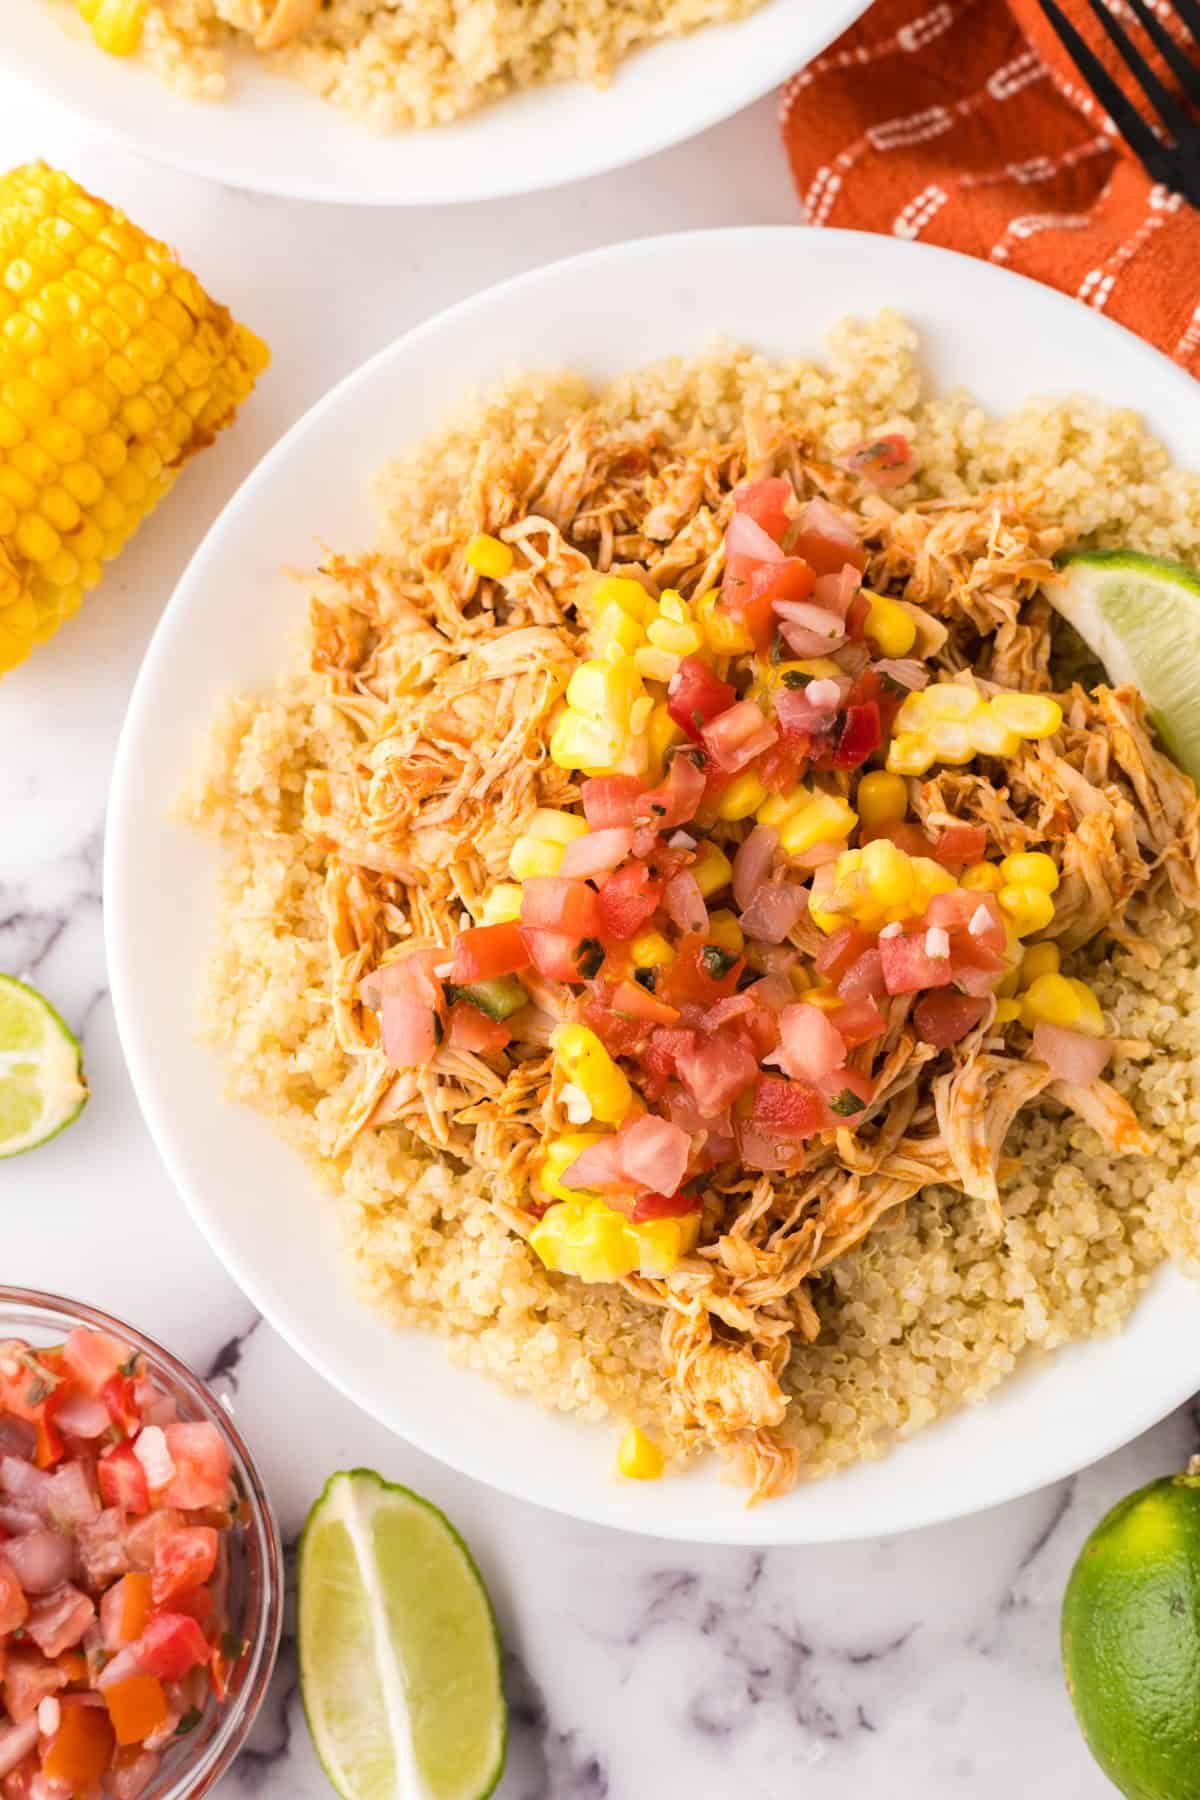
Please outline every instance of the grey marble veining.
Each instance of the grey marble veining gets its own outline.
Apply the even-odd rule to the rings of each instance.
[[[785,220],[794,216],[768,103],[649,164],[553,197],[403,216],[307,208],[227,193],[144,165],[17,95],[2,96],[0,154],[5,165],[36,153],[73,170],[181,243],[212,285],[272,338],[276,366],[228,446],[199,461],[72,626],[0,689],[0,969],[33,977],[83,1035],[93,1098],[77,1125],[37,1155],[0,1168],[0,1275],[92,1299],[161,1336],[225,1392],[257,1455],[290,1546],[330,1470],[366,1463],[442,1505],[471,1541],[496,1603],[505,1650],[512,1744],[499,1800],[715,1800],[744,1792],[759,1800],[1104,1800],[1110,1793],[1075,1733],[1057,1665],[1057,1610],[1069,1565],[1089,1527],[1122,1492],[1182,1462],[1200,1443],[1200,1412],[1189,1407],[1098,1467],[992,1513],[903,1537],[810,1550],[707,1549],[611,1534],[510,1501],[430,1461],[357,1411],[301,1363],[232,1283],[189,1221],[141,1124],[116,1041],[104,967],[100,862],[108,770],[134,674],[150,630],[185,560],[230,491],[275,438],[330,382],[407,324],[490,279],[572,249],[676,225]],[[321,1800],[328,1792],[305,1731],[290,1638],[250,1746],[220,1789],[218,1800]],[[295,281],[296,244],[320,239],[326,251]]]

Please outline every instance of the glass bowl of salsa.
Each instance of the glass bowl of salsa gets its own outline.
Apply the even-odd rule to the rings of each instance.
[[[284,1592],[283,1552],[272,1509],[247,1447],[223,1405],[179,1359],[135,1328],[85,1304],[59,1296],[0,1285],[0,1797],[14,1800],[199,1800],[239,1754],[264,1698],[281,1636]]]

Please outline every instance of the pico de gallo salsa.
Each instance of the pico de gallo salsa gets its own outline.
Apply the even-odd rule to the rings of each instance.
[[[361,998],[379,1014],[381,1049],[396,1070],[420,1070],[448,1048],[488,1060],[553,1048],[553,1080],[544,1141],[529,1167],[530,1242],[545,1264],[590,1280],[666,1275],[696,1246],[703,1191],[714,1170],[785,1173],[800,1168],[814,1139],[857,1132],[884,1103],[890,1049],[904,1032],[936,1057],[982,1029],[1012,1030],[1018,1050],[1076,1086],[1095,1081],[1111,1054],[1100,1006],[1086,985],[1062,975],[1051,932],[1060,868],[1046,851],[1005,852],[982,822],[917,804],[921,778],[933,768],[991,767],[1062,728],[1063,709],[1048,693],[1019,693],[938,661],[947,633],[918,605],[866,586],[861,522],[776,475],[738,487],[724,538],[720,586],[685,598],[633,571],[594,577],[575,602],[588,636],[549,736],[548,757],[577,784],[566,803],[533,811],[513,845],[508,870],[451,945],[391,953],[361,984]],[[850,452],[843,466],[884,490],[912,477],[912,447],[895,435]]]
[[[9,1800],[135,1800],[154,1779],[165,1750],[194,1731],[209,1707],[225,1699],[230,1670],[243,1651],[228,1629],[229,1543],[245,1518],[227,1444],[214,1423],[186,1420],[139,1352],[105,1332],[78,1327],[58,1346],[43,1349],[16,1338],[0,1340],[0,1795]]]

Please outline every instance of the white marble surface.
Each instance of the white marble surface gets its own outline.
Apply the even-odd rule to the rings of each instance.
[[[368,1463],[442,1504],[471,1540],[497,1603],[510,1663],[514,1731],[500,1800],[700,1800],[738,1786],[762,1800],[921,1796],[923,1800],[1101,1800],[1110,1792],[1076,1735],[1057,1668],[1057,1604],[1073,1553],[1098,1515],[1127,1488],[1177,1465],[1196,1445],[1198,1418],[1186,1411],[1077,1479],[982,1517],[907,1537],[827,1549],[754,1552],[672,1546],[576,1525],[495,1495],[422,1457],[342,1401],[260,1321],[191,1225],[142,1126],[123,1066],[106,989],[99,870],[108,770],[129,687],[150,631],[190,551],[254,461],[330,383],[410,324],[491,281],[559,254],[675,227],[793,220],[796,213],[768,100],[702,138],[636,168],[539,198],[422,212],[354,212],[254,198],[188,180],[142,162],[7,86],[0,67],[0,167],[37,155],[66,168],[180,246],[211,287],[273,343],[275,365],[235,433],[193,467],[80,617],[0,690],[0,969],[32,977],[83,1035],[94,1097],[78,1125],[35,1156],[0,1167],[0,1278],[75,1293],[132,1318],[230,1389],[290,1539],[330,1469]],[[220,1788],[220,1799],[317,1800],[328,1790],[310,1752],[287,1654],[253,1745]]]

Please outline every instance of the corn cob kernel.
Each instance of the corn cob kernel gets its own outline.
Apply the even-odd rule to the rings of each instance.
[[[720,606],[720,596],[718,590],[711,590],[695,602],[695,612],[709,648],[720,657],[747,653],[754,648],[753,640],[737,617]]]
[[[1051,941],[1044,941],[1030,946],[1025,950],[1021,965],[1021,982],[1028,987],[1042,975],[1060,973],[1061,957],[1057,944]]]
[[[627,1479],[642,1480],[656,1480],[661,1478],[665,1464],[661,1448],[637,1427],[633,1427],[624,1433],[619,1443],[617,1454],[617,1469],[619,1474]]]
[[[563,1202],[576,1202],[586,1197],[581,1190],[565,1188],[560,1181],[561,1176],[586,1149],[603,1140],[607,1133],[593,1131],[579,1131],[566,1134],[548,1141],[538,1174],[538,1185],[546,1193]]]
[[[991,702],[991,711],[1009,728],[1023,739],[1038,739],[1050,736],[1060,729],[1062,722],[1062,712],[1058,703],[1045,696],[1004,693],[995,696]]]
[[[1020,1018],[1022,1010],[1020,1002],[1012,998],[1001,998],[996,1001],[995,1022],[998,1026],[1014,1022]]]
[[[1059,871],[1052,857],[1042,852],[1012,853],[1001,861],[1000,870],[1005,882],[1009,884],[1037,887],[1052,895],[1059,887]]]
[[[740,955],[745,946],[744,932],[735,914],[727,909],[721,909],[710,914],[706,935],[706,942],[735,955]]]
[[[477,573],[488,578],[498,579],[508,575],[514,566],[514,553],[508,545],[490,534],[476,533],[467,543],[464,554],[468,566]]]
[[[1047,973],[1038,977],[1028,988],[1022,998],[1022,1015],[1026,1024],[1047,1023],[1080,1031],[1088,1035],[1098,1036],[1104,1033],[1104,1022],[1102,1010],[1096,997],[1083,982],[1054,973]]]
[[[1000,906],[1016,934],[1022,938],[1044,929],[1053,921],[1055,908],[1051,895],[1043,888],[1025,885],[1008,884],[1002,887],[997,896]]]
[[[716,844],[708,842],[703,845],[691,870],[702,894],[706,899],[728,885],[732,878],[732,863]]]
[[[510,874],[519,882],[538,877],[552,877],[556,875],[563,858],[565,846],[523,833],[514,842],[509,852],[508,866]]]
[[[669,941],[658,931],[648,930],[636,935],[629,943],[629,954],[634,967],[639,969],[663,967],[673,961],[676,953]]]
[[[94,40],[101,49],[116,56],[129,56],[137,50],[141,41],[147,7],[146,0],[77,0],[77,8],[81,16],[89,23]]]
[[[960,885],[970,891],[989,892],[998,892],[1005,883],[998,865],[983,861],[965,868],[960,879]]]
[[[541,807],[534,810],[528,828],[529,835],[541,841],[563,846],[588,833],[588,824],[583,816],[556,808]]]
[[[488,925],[519,920],[522,900],[521,884],[514,882],[498,882],[484,897],[479,914],[480,923]]]
[[[717,808],[717,817],[724,821],[736,822],[748,817],[767,801],[767,791],[759,778],[752,770],[746,770],[735,776],[722,791]]]
[[[897,658],[906,656],[912,649],[916,641],[917,632],[915,623],[905,609],[892,599],[864,590],[869,601],[869,610],[863,627],[865,634],[877,644],[884,657]]]
[[[71,615],[140,523],[171,487],[185,459],[231,422],[269,360],[264,344],[211,299],[165,247],[65,176],[41,164],[28,164],[0,177],[0,674],[15,665]],[[108,0],[99,0],[92,23],[113,10]]]
[[[582,1091],[590,1105],[592,1117],[603,1123],[618,1124],[630,1109],[634,1097],[628,1080],[597,1035],[588,1026],[568,1020],[556,1028],[551,1040],[555,1056],[567,1080]]]
[[[869,773],[862,778],[856,791],[855,804],[862,823],[869,826],[902,821],[907,811],[908,798],[907,783],[899,776],[880,769]]]

